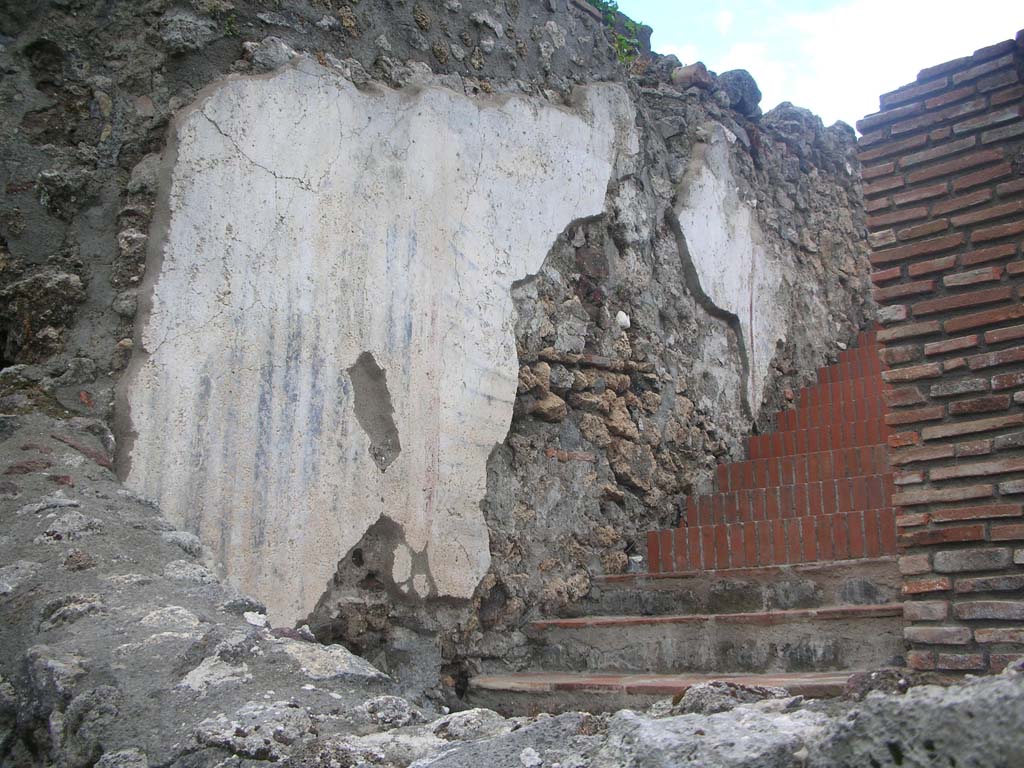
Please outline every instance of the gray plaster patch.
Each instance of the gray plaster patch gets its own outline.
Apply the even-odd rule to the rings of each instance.
[[[386,371],[379,367],[371,353],[362,352],[354,365],[348,369],[353,388],[353,405],[356,418],[370,439],[370,453],[381,472],[385,472],[401,451],[400,437],[393,417],[394,411],[387,385]]]

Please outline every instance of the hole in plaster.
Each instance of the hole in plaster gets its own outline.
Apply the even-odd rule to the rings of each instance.
[[[364,563],[364,559],[363,552],[361,548],[354,548],[351,554],[351,558],[353,563],[356,567],[361,567]]]
[[[358,358],[355,364],[348,369],[354,392],[354,408],[357,421],[371,440],[370,453],[382,474],[400,454],[401,448],[398,431],[393,418],[394,411],[386,381],[386,372],[378,365],[370,352],[363,352]]]

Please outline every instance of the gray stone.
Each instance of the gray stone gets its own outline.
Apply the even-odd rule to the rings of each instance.
[[[779,699],[789,697],[786,689],[771,687],[743,685],[720,681],[713,681],[692,686],[686,691],[681,699],[672,709],[672,714],[688,714],[692,713],[709,715],[730,710],[741,704],[752,703],[772,698]]]
[[[368,662],[339,645],[326,646],[314,643],[291,640],[282,640],[277,648],[298,663],[303,674],[313,680],[358,679],[369,681],[388,679],[385,675]]]
[[[202,543],[198,536],[184,531],[169,531],[161,534],[161,539],[165,542],[177,546],[185,552],[194,557],[199,557],[202,553]]]
[[[210,584],[216,582],[216,577],[206,568],[196,563],[183,560],[176,560],[167,564],[163,571],[163,575],[170,580],[200,584]]]
[[[8,595],[32,577],[42,566],[40,563],[24,560],[19,560],[9,565],[0,567],[0,596]]]
[[[286,701],[276,701],[272,703],[249,702],[238,710],[231,718],[221,715],[201,721],[194,732],[198,744],[226,748],[232,754],[262,760],[279,760],[287,755],[287,747],[293,744],[312,730],[313,722],[306,709]]]
[[[1000,548],[973,548],[969,549],[946,550],[935,553],[933,557],[933,569],[939,573],[954,573],[970,571],[981,571],[1002,569],[1010,565],[1012,559],[1011,550]]]
[[[162,16],[157,25],[160,36],[171,52],[178,53],[201,49],[221,35],[212,20],[198,16],[188,11],[180,10],[172,10]]]
[[[140,750],[133,748],[106,753],[95,763],[94,768],[149,768],[149,762],[147,756]]]
[[[759,105],[762,95],[753,77],[746,70],[738,69],[724,72],[718,76],[718,83],[728,96],[731,108],[746,116],[760,115]]]

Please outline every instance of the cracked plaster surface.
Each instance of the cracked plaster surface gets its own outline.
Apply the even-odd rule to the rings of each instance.
[[[396,580],[420,596],[469,597],[490,564],[488,534],[481,510],[487,457],[509,430],[517,378],[510,285],[538,270],[555,239],[573,220],[602,213],[608,181],[631,169],[639,149],[627,92],[612,83],[580,88],[570,109],[520,95],[474,99],[434,85],[397,91],[374,86],[359,89],[327,68],[305,59],[268,77],[231,79],[211,87],[176,120],[165,168],[164,195],[154,232],[135,355],[119,394],[123,442],[119,466],[128,486],[159,503],[169,517],[199,534],[226,576],[267,603],[275,624],[301,619],[313,608],[342,558],[383,514],[398,524],[405,539],[395,547],[426,566],[425,574],[400,565]],[[383,472],[371,455],[371,439],[357,422],[348,368],[369,351],[385,373],[402,450]]]

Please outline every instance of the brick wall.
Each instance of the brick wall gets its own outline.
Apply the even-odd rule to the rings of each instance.
[[[996,670],[1024,653],[1024,218],[1024,32],[1016,38],[978,51],[972,56],[924,69],[913,83],[880,97],[881,110],[858,123],[876,300],[881,306],[880,355],[891,368],[882,375],[889,383],[890,458],[895,471],[897,520],[906,605],[908,664],[919,669]]]

